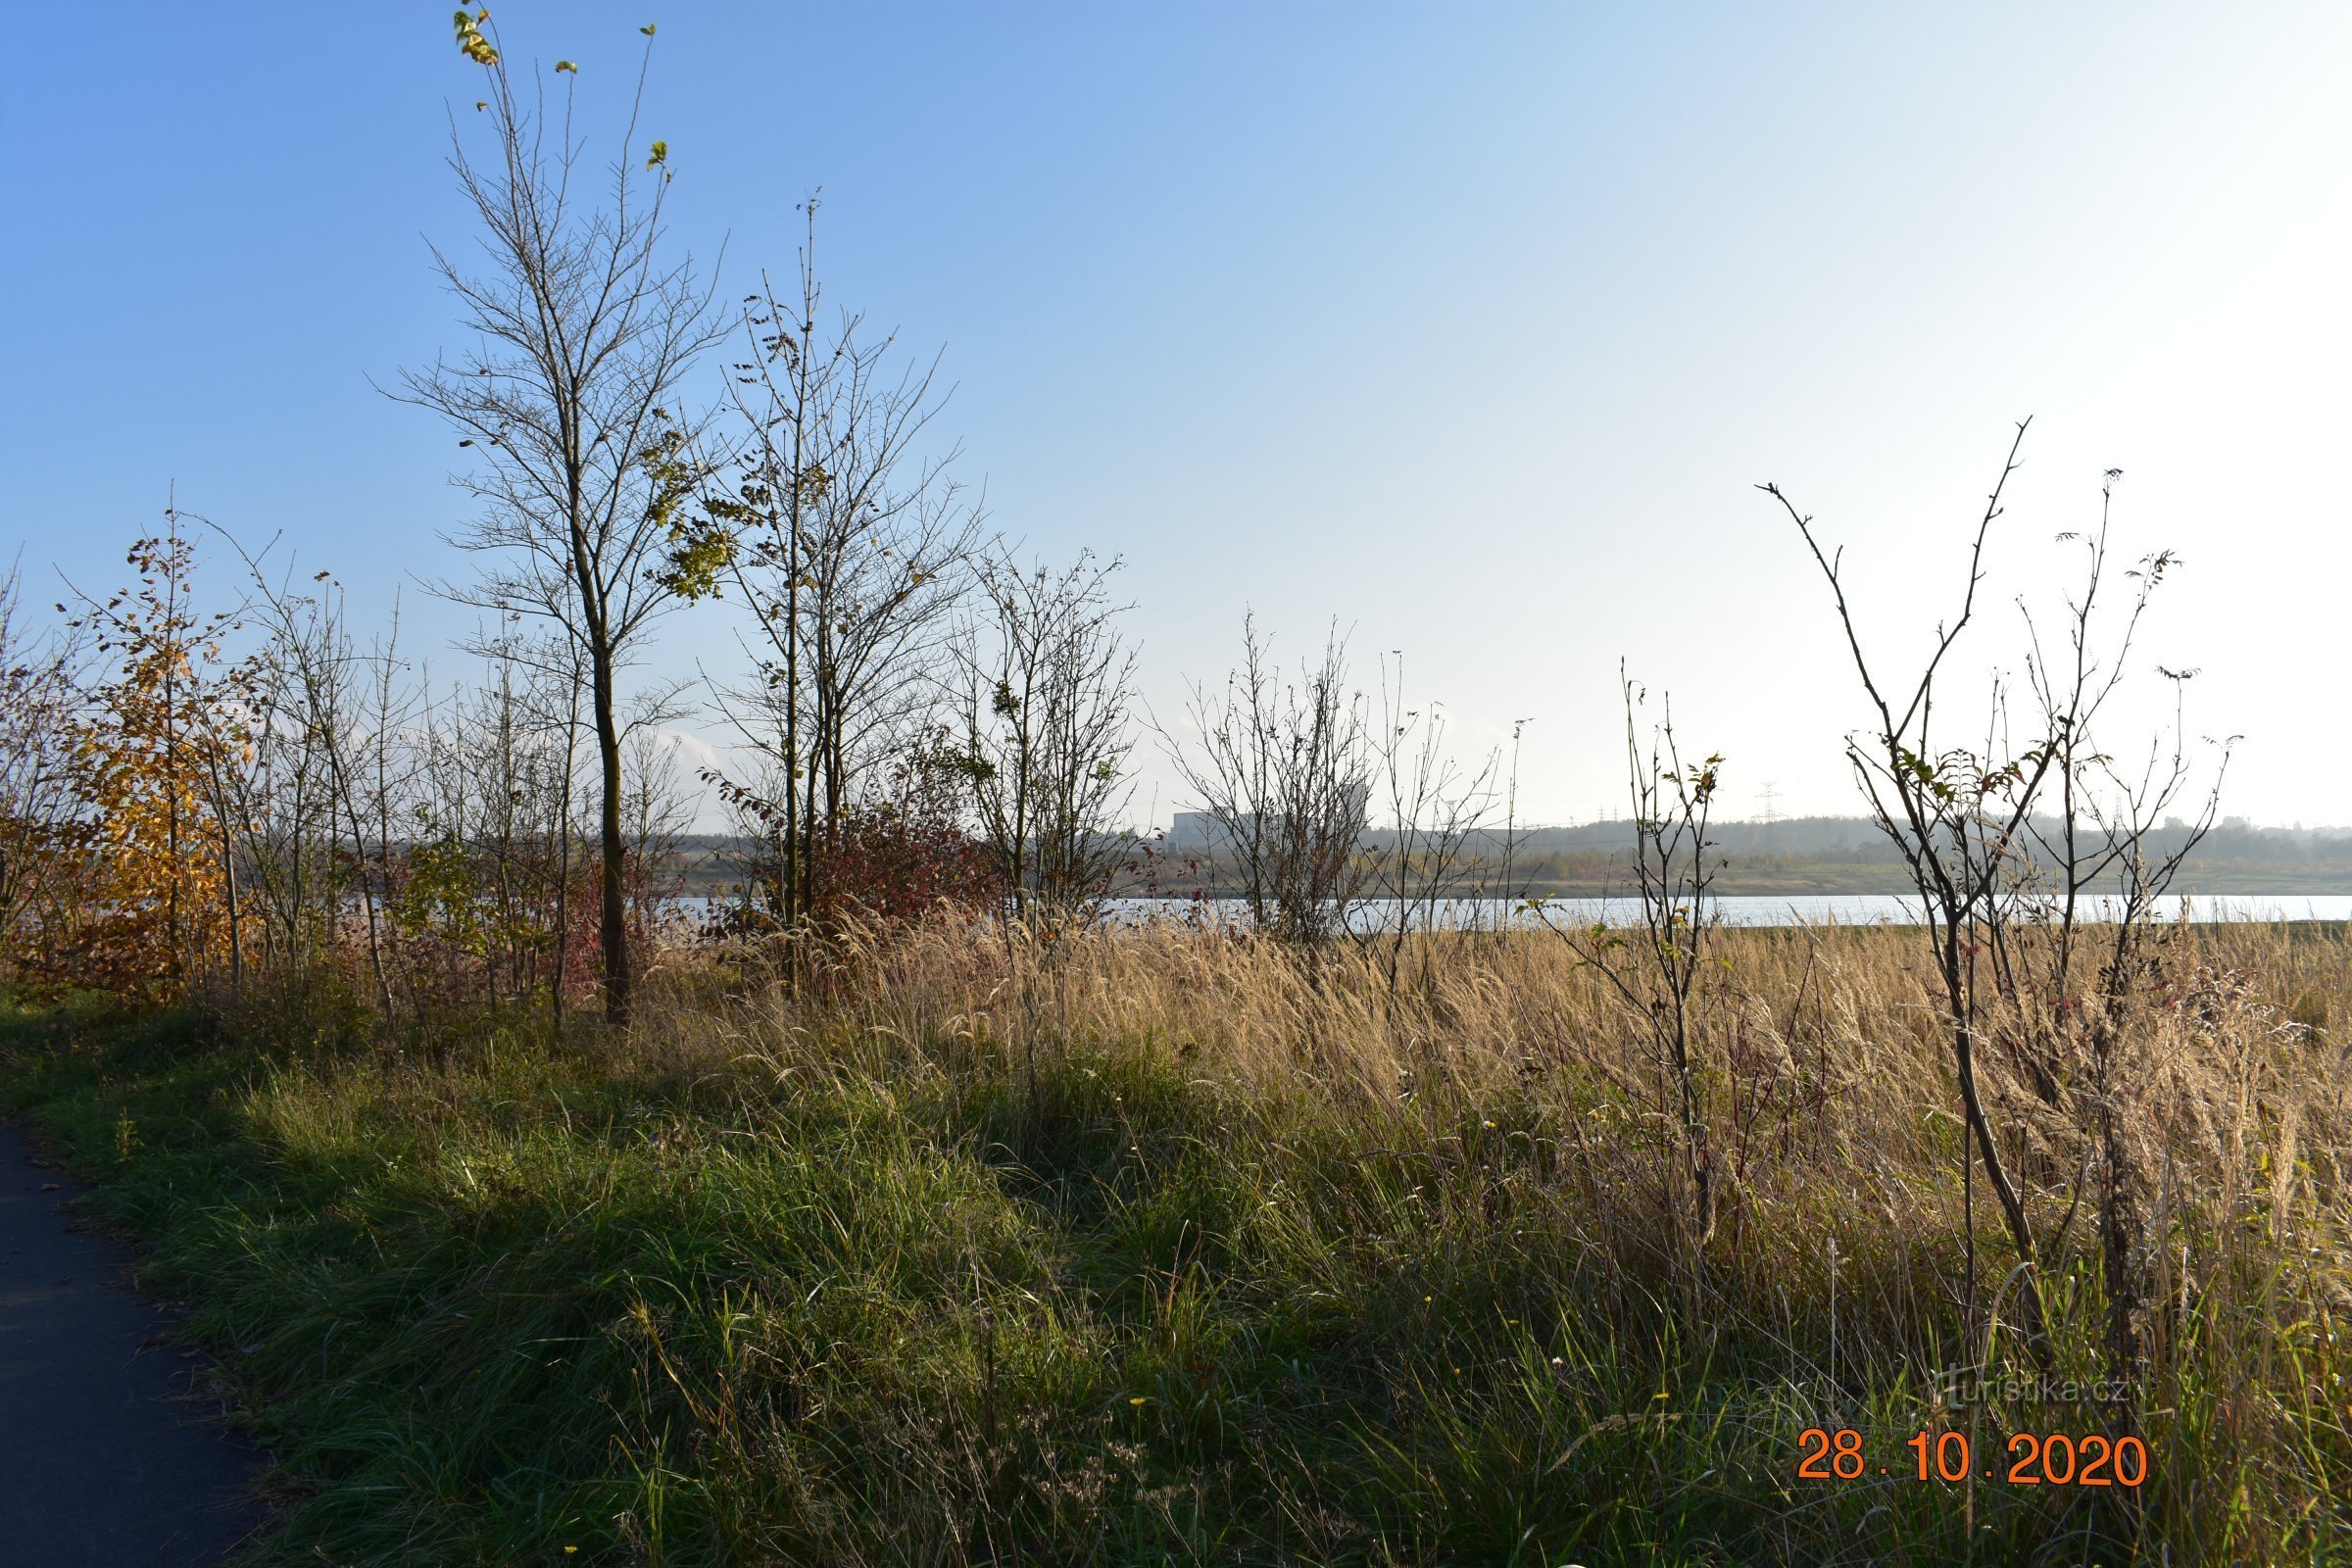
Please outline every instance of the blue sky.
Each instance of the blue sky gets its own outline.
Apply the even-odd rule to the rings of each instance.
[[[630,5],[512,0],[495,11],[512,59],[573,57],[592,126],[624,100],[646,20],[659,24],[645,129],[671,145],[673,240],[722,268],[722,296],[794,260],[794,202],[819,186],[828,294],[946,356],[952,431],[1001,528],[1054,558],[1086,545],[1127,557],[1151,705],[1173,723],[1189,677],[1221,677],[1249,607],[1298,654],[1337,616],[1362,656],[1402,648],[1415,691],[1442,700],[1472,749],[1529,715],[1521,802],[1539,819],[1587,818],[1618,802],[1616,662],[1673,695],[1688,739],[1730,757],[1729,801],[1743,815],[1769,779],[1785,810],[1848,808],[1838,737],[1860,714],[1812,568],[1753,482],[1778,479],[1844,544],[1879,635],[1914,648],[1956,586],[1959,547],[2016,418],[2034,415],[1973,671],[2014,662],[2012,592],[2048,590],[2055,532],[2094,518],[2100,469],[2118,466],[2122,547],[2182,552],[2141,661],[2193,665],[2192,723],[2244,736],[2229,808],[2266,819],[2352,822],[2352,743],[2332,721],[2351,546],[2338,461],[2352,413],[2350,12],[2337,7],[1853,7]],[[6,61],[0,126],[17,164],[0,338],[0,542],[96,588],[168,493],[253,540],[278,532],[381,615],[399,582],[465,569],[438,535],[462,521],[453,438],[371,387],[458,343],[423,242],[467,238],[443,162],[451,104],[468,123],[475,77],[450,43],[446,5],[225,10],[155,4],[54,10]],[[728,646],[718,616],[671,620],[656,659],[678,668]],[[411,645],[431,648],[466,619],[408,588]],[[1147,744],[1140,814],[1173,805]]]

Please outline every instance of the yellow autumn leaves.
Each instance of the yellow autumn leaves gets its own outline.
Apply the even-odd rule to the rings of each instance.
[[[475,14],[460,8],[455,14],[453,24],[459,49],[473,63],[487,68],[496,66],[500,60],[499,52],[480,29],[480,24],[489,20],[490,12],[486,8]]]
[[[481,26],[491,19],[489,9],[470,11],[462,8],[453,13],[453,26],[457,45],[468,61],[485,69],[499,66],[503,57]],[[665,164],[668,151],[665,140],[656,139],[651,143],[646,168],[649,172]],[[575,60],[565,58],[557,60],[553,68],[556,74],[576,75],[580,70]],[[639,28],[640,33],[650,37],[657,33],[657,24],[649,23]],[[477,100],[474,105],[477,112],[489,108],[489,100]]]

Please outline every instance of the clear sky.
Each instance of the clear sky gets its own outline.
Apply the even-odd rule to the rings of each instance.
[[[1054,558],[1086,546],[1126,556],[1152,706],[1174,721],[1188,677],[1221,678],[1250,606],[1296,655],[1336,615],[1363,658],[1402,648],[1415,691],[1444,701],[1466,744],[1495,743],[1526,715],[1522,816],[1585,819],[1620,802],[1616,662],[1672,695],[1687,740],[1729,756],[1728,805],[1745,816],[1771,780],[1784,812],[1852,808],[1838,745],[1858,696],[1809,561],[1755,481],[1781,481],[1839,543],[1881,637],[1915,648],[1956,588],[1966,533],[2018,417],[2035,416],[1995,553],[1986,635],[1960,662],[1972,673],[2014,661],[2012,593],[2053,582],[2055,532],[2095,521],[2100,470],[2117,466],[2121,547],[2181,552],[2139,662],[2194,666],[2192,725],[2245,735],[2227,808],[2268,821],[2352,822],[2352,733],[2337,718],[2351,544],[2342,459],[2352,416],[2352,8],[2314,6],[880,5],[506,0],[495,11],[512,61],[574,59],[591,120],[625,98],[647,20],[659,23],[646,129],[670,144],[674,240],[723,267],[723,295],[794,258],[794,202],[821,186],[828,296],[945,353],[954,432],[1001,528]],[[14,193],[0,264],[0,544],[99,587],[167,497],[339,572],[370,615],[403,580],[465,569],[437,536],[462,520],[452,436],[370,387],[458,344],[423,240],[468,237],[444,166],[449,112],[479,95],[439,4],[293,8],[95,4],[19,18],[0,94]],[[715,616],[667,623],[662,662],[724,650]],[[412,641],[446,641],[465,617],[409,587]],[[1163,770],[1150,766],[1141,808],[1170,806]]]

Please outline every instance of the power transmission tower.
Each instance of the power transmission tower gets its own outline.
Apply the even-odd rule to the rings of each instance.
[[[1778,793],[1777,782],[1765,781],[1761,787],[1762,807],[1757,820],[1764,825],[1772,825],[1783,819],[1777,808]]]

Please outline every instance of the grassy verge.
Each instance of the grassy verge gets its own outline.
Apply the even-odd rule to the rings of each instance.
[[[2341,1127],[2314,1028],[2281,1035],[2259,1007],[2206,1028],[2171,1139],[2164,1306],[2133,1415],[2151,1457],[2140,1488],[2009,1484],[2008,1434],[2111,1432],[2118,1413],[1998,1349],[1989,1371],[2032,1386],[1959,1394],[1965,1232],[1944,1089],[1895,933],[1742,936],[1718,1010],[1720,1113],[1738,1141],[1739,1201],[1703,1259],[1667,1247],[1664,1125],[1611,1054],[1631,1049],[1585,983],[1533,942],[1426,955],[1413,988],[1178,932],[1118,937],[1040,968],[947,935],[864,957],[820,1003],[785,1003],[716,969],[670,976],[671,1004],[630,1037],[555,1041],[521,1019],[444,1020],[432,1050],[336,1041],[291,1006],[230,1018],[19,1010],[0,1027],[0,1094],[100,1182],[94,1205],[151,1245],[146,1283],[195,1303],[194,1330],[224,1348],[292,1499],[270,1556],[316,1563],[1951,1563],[2350,1560]],[[2099,1380],[2100,1287],[2087,1263],[2052,1283],[2056,1380]],[[2246,956],[2322,1018],[2345,970],[2341,933]],[[1806,1428],[1860,1433],[1862,1474],[1820,1482],[1797,1476]],[[1970,1483],[1915,1480],[1914,1432],[1971,1434]],[[1980,1207],[1983,1298],[2003,1288],[1999,1234]]]

